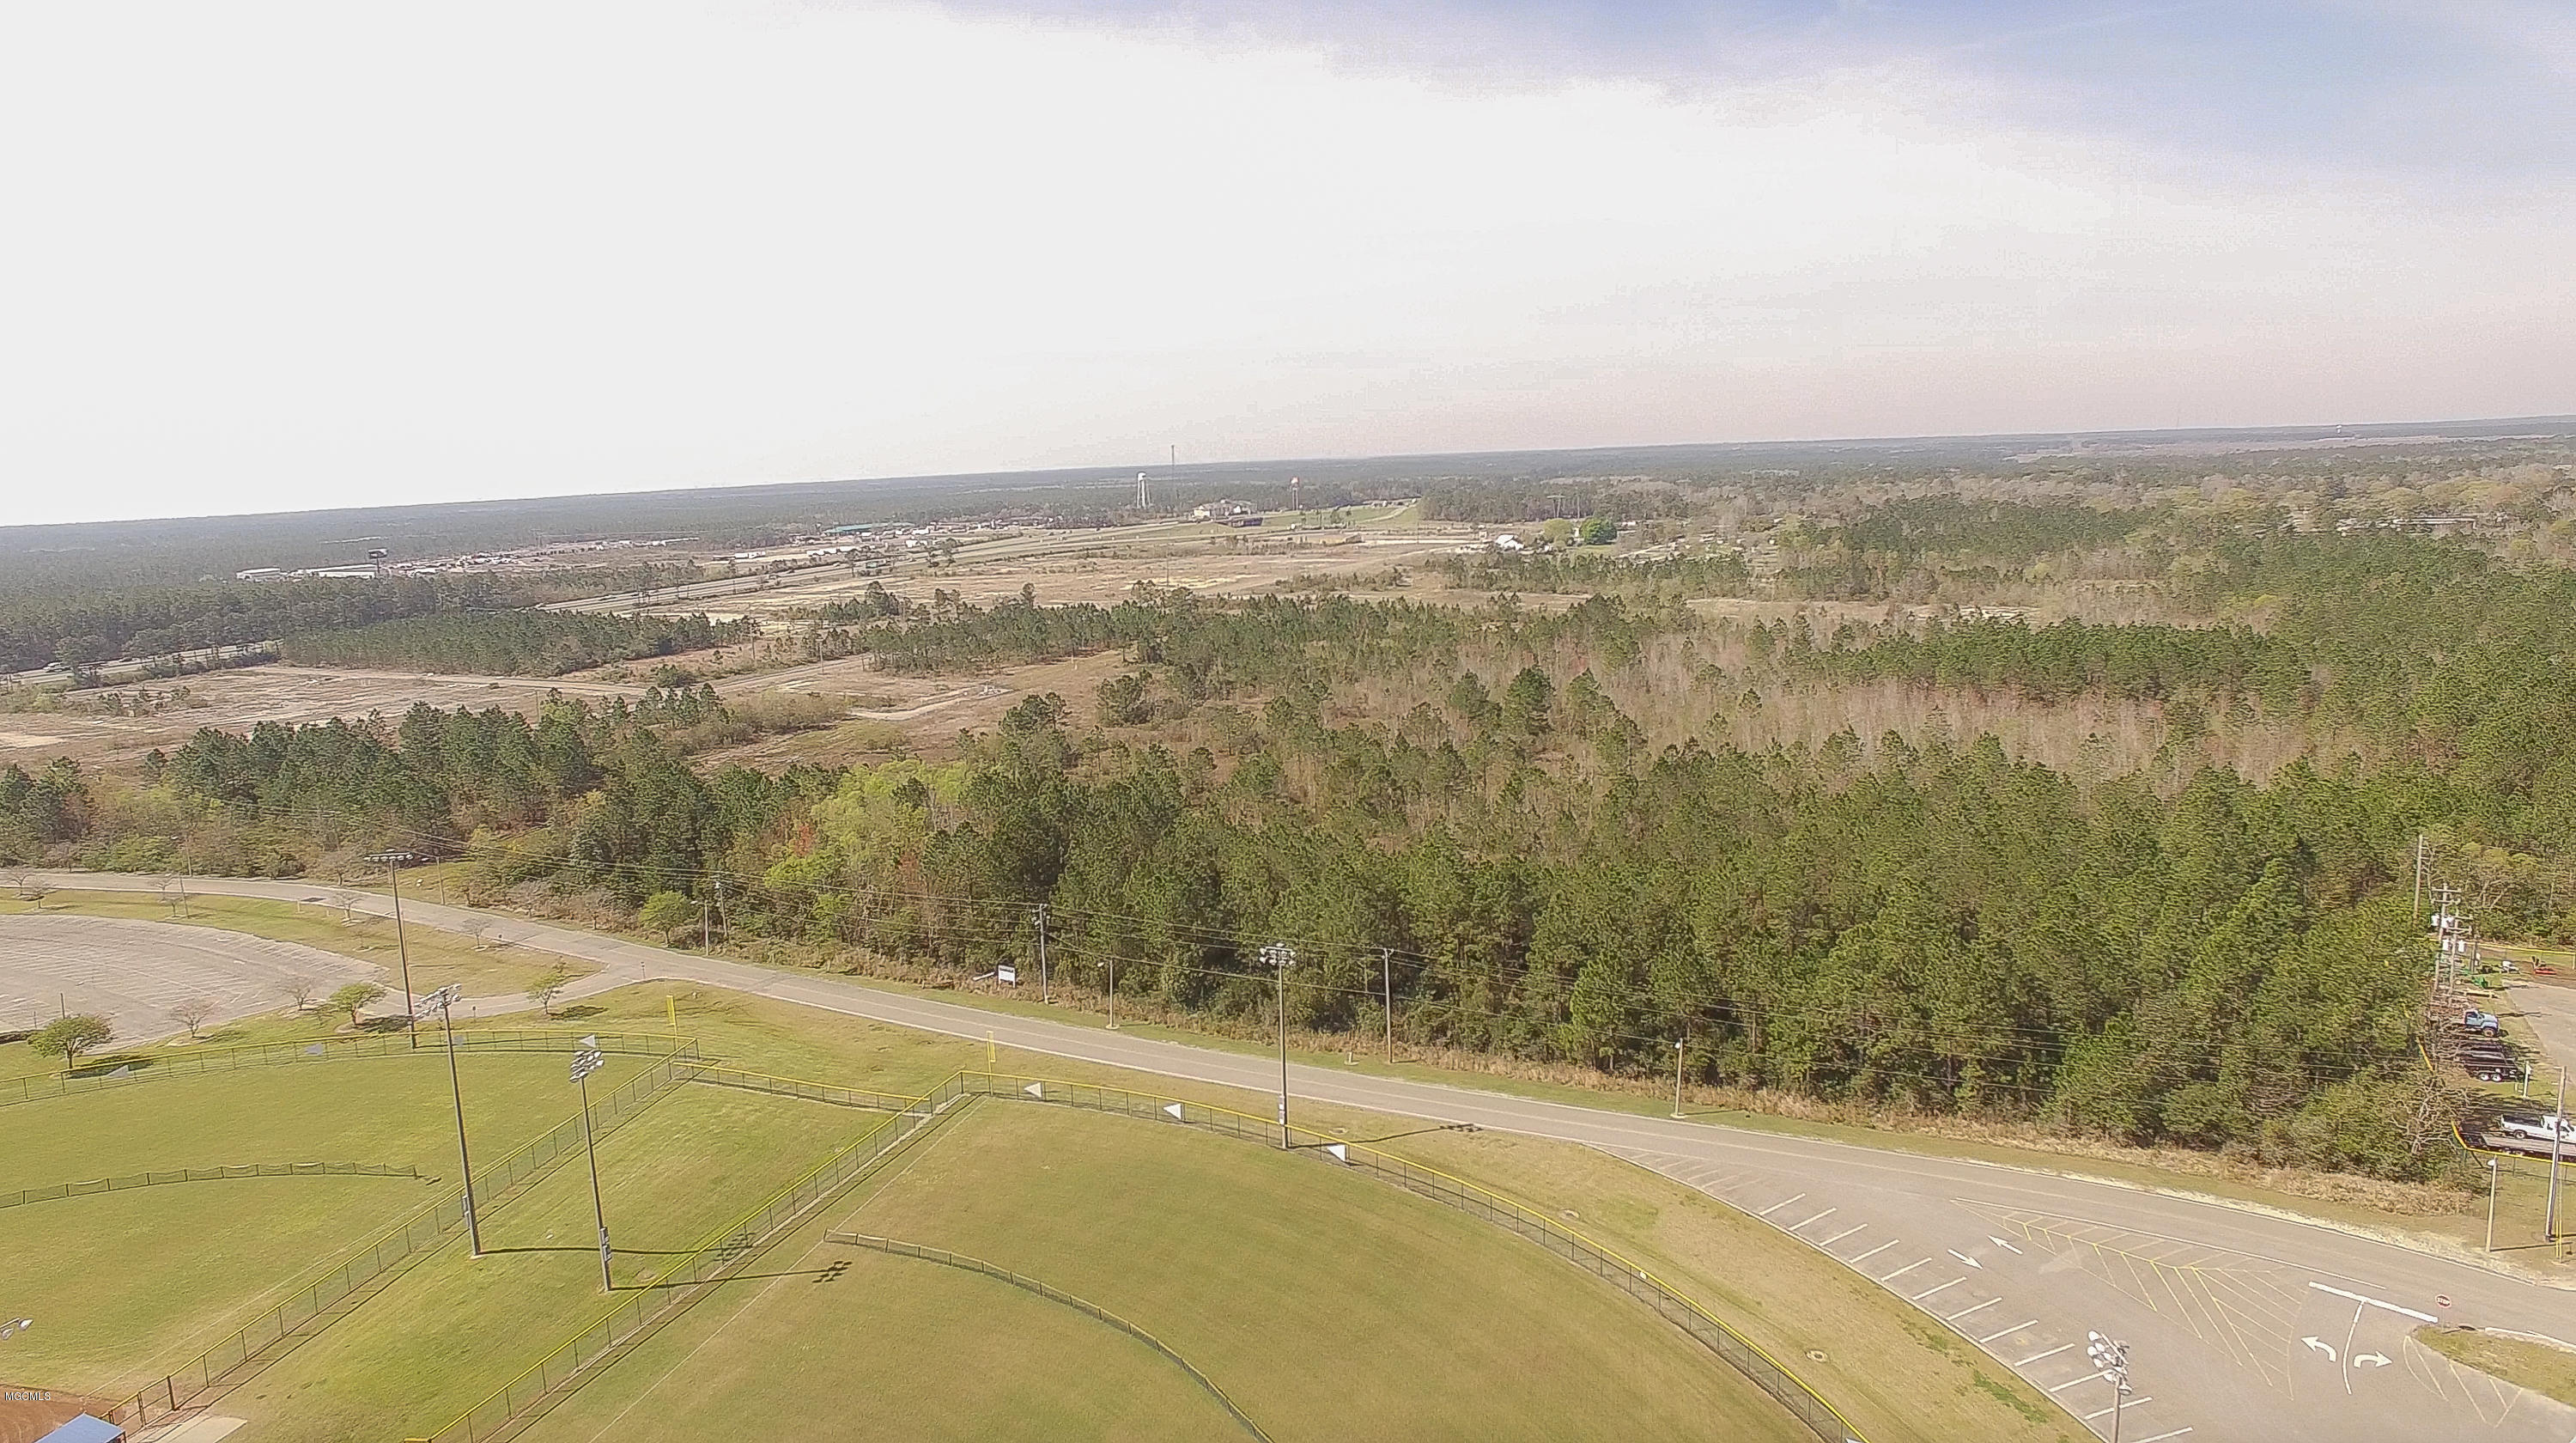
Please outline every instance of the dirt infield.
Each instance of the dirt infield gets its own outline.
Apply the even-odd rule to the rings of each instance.
[[[112,1404],[107,1400],[87,1398],[78,1395],[22,1385],[0,1384],[0,1443],[32,1443],[84,1411],[101,1417]]]

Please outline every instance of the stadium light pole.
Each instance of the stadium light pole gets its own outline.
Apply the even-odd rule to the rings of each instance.
[[[473,1191],[470,1160],[453,1035],[451,1008],[461,997],[461,987],[450,983],[423,999],[414,1019],[432,1009],[439,1011],[450,1073],[460,1157],[460,1173],[463,1183],[463,1206],[465,1219],[468,1224],[471,1256],[482,1256],[479,1239],[479,1224]]]
[[[401,909],[399,890],[399,867],[405,863],[421,860],[416,854],[402,851],[388,851],[369,855],[366,860],[386,867],[388,872],[407,1013],[407,1032],[410,1047],[417,1049],[417,1015],[408,968],[407,944]]]
[[[587,1077],[604,1066],[604,1058],[599,1051],[595,1034],[583,1038],[570,1066],[571,1080],[579,1087],[586,1153],[588,1158],[604,1291],[613,1292],[610,1234],[605,1221],[587,1093]]]
[[[2114,1405],[2112,1411],[2111,1443],[2119,1443],[2122,1404],[2130,1388],[2128,1367],[2129,1345],[2125,1342],[2109,1338],[2098,1332],[2089,1332],[2088,1358],[2099,1368],[2102,1379],[2110,1382],[2114,1389]]]
[[[1284,1151],[1292,1146],[1289,1118],[1289,1082],[1285,995],[1284,989],[1286,973],[1297,963],[1295,949],[1284,942],[1274,941],[1264,945],[1259,954],[1262,960],[1274,970],[1279,1021],[1280,1063],[1280,1085],[1278,1113]]]

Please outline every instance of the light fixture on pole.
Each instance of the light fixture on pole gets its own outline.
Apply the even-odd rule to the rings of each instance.
[[[2114,1386],[2114,1404],[2112,1410],[2111,1443],[2117,1443],[2120,1431],[2121,1410],[2126,1395],[2131,1391],[2128,1368],[2129,1346],[2126,1342],[2112,1339],[2098,1332],[2089,1332],[2088,1357],[2100,1373],[2100,1377]]]
[[[403,922],[399,890],[399,867],[422,860],[418,855],[404,851],[386,851],[368,855],[364,860],[387,868],[389,880],[408,1020],[406,1024],[410,1047],[417,1048],[417,1019],[408,967],[407,943]]]
[[[463,1181],[463,1212],[468,1225],[471,1256],[480,1257],[479,1224],[475,1201],[453,1034],[451,1008],[461,997],[461,987],[450,983],[422,999],[413,1016],[415,1021],[433,1010],[439,1013],[450,1073],[460,1157],[460,1175]]]
[[[1289,1086],[1285,991],[1285,976],[1297,961],[1295,949],[1284,942],[1274,941],[1263,945],[1259,954],[1262,961],[1273,969],[1276,980],[1280,1047],[1280,1086],[1278,1112],[1283,1150],[1292,1146],[1289,1118]]]
[[[587,1077],[604,1067],[604,1058],[598,1048],[596,1035],[583,1037],[570,1066],[570,1078],[580,1089],[586,1153],[588,1157],[604,1291],[614,1291],[610,1268],[612,1255],[609,1232],[605,1221],[587,1093]]]

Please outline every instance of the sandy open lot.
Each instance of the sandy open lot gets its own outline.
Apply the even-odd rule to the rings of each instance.
[[[927,604],[935,588],[955,591],[976,606],[1016,597],[1029,586],[1042,604],[1118,602],[1138,581],[1229,597],[1270,591],[1295,578],[1417,570],[1428,557],[1476,544],[1483,532],[1363,513],[1356,524],[1318,529],[1232,528],[1204,523],[1173,523],[1015,537],[967,548],[949,567],[908,560],[876,576],[837,570],[686,610],[754,617],[783,645],[812,623],[807,614],[879,581],[900,596]],[[557,678],[502,677],[267,665],[182,678],[196,704],[142,717],[79,712],[0,714],[0,760],[32,768],[58,755],[109,768],[133,765],[152,749],[175,749],[203,726],[239,732],[263,722],[295,724],[378,713],[395,720],[414,703],[533,712],[551,691],[597,699],[641,693],[650,664],[638,664]],[[962,728],[988,728],[1024,694],[1053,691],[1086,706],[1099,681],[1118,670],[1116,657],[1100,656],[980,673],[924,678],[888,676],[863,657],[718,677],[718,691],[730,697],[773,690],[850,696],[854,725],[828,732],[766,739],[725,755],[769,766],[797,759],[839,763],[887,750],[888,727],[898,729],[905,749],[937,752]],[[1396,595],[1476,605],[1484,596],[1414,586]],[[739,653],[670,658],[700,668],[740,663]],[[1571,604],[1577,597],[1548,597],[1532,604]]]

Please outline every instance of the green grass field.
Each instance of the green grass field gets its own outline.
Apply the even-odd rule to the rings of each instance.
[[[1370,1179],[1233,1139],[1032,1105],[987,1102],[955,1121],[558,1407],[534,1437],[722,1436],[730,1403],[792,1416],[809,1437],[1196,1438],[1238,1431],[1215,1402],[1159,1353],[1094,1319],[987,1278],[821,1241],[827,1226],[890,1234],[1012,1266],[1131,1318],[1202,1366],[1277,1437],[1791,1437],[1784,1416],[1723,1363],[1631,1301],[1517,1237]],[[280,1287],[453,1184],[443,1059],[436,1051],[155,1081],[6,1108],[0,1192],[156,1167],[309,1160],[411,1162],[443,1180],[267,1179],[191,1184],[34,1204],[0,1217],[43,1263],[11,1278],[45,1323],[12,1343],[8,1383],[110,1393],[159,1375],[274,1299]],[[1969,1437],[2037,1442],[2060,1435],[2044,1402],[1928,1331],[1857,1279],[1706,1198],[1592,1151],[1526,1139],[1445,1133],[1391,1147],[1551,1211],[1575,1210],[1595,1237],[1630,1252],[1784,1357],[1830,1352],[1802,1370],[1877,1443]],[[461,1239],[430,1254],[355,1311],[247,1379],[218,1402],[250,1443],[424,1435],[479,1401],[602,1313],[586,1173],[578,1154],[540,1183],[486,1212],[486,1257],[467,1259]],[[637,1287],[856,1133],[876,1114],[690,1084],[602,1139],[600,1151],[621,1286]],[[911,1094],[986,1060],[986,1047],[742,995],[653,985],[595,998],[583,1025],[624,1032],[659,1030],[675,997],[683,1032],[732,1066]],[[479,1162],[574,1115],[561,1054],[466,1054],[466,1087]],[[1264,1111],[1267,1098],[1004,1052],[997,1065]],[[1312,1106],[1300,1120],[1369,1137],[1391,1130],[1384,1117]],[[644,1064],[612,1056],[607,1087]]]
[[[518,1372],[608,1306],[600,1289],[588,1171],[578,1155],[526,1194],[487,1212],[483,1229],[485,1257],[471,1258],[461,1240],[408,1272],[364,1308],[251,1380],[225,1403],[226,1411],[251,1419],[242,1440],[332,1440],[404,1437],[441,1425]],[[694,1247],[879,1115],[700,1085],[682,1088],[600,1142],[599,1161],[621,1285],[647,1285],[676,1255]]]
[[[1104,1307],[1153,1333],[1212,1378],[1275,1439],[1797,1439],[1804,1431],[1723,1363],[1637,1305],[1507,1231],[1318,1160],[1180,1128],[1029,1104],[987,1102],[943,1130],[833,1225],[951,1249],[1027,1274]],[[740,1301],[711,1336],[677,1328],[578,1393],[528,1436],[557,1443],[601,1437],[677,1440],[721,1436],[773,1411],[794,1419],[798,1437],[853,1439],[1213,1438],[1234,1430],[1212,1400],[1160,1355],[1103,1324],[1010,1287],[933,1264],[819,1241]],[[818,1271],[838,1261],[849,1270],[826,1285]]]
[[[0,1211],[0,1235],[8,1239],[7,1307],[41,1322],[9,1345],[10,1378],[100,1394],[128,1390],[177,1367],[207,1342],[275,1302],[282,1286],[455,1182],[454,1123],[442,1054],[323,1061],[153,1082],[0,1108],[0,1193],[162,1169],[321,1160],[411,1164],[439,1183],[390,1178],[263,1178],[191,1183],[40,1202]],[[462,1061],[470,1135],[481,1161],[493,1160],[574,1112],[556,1055],[468,1054]]]

